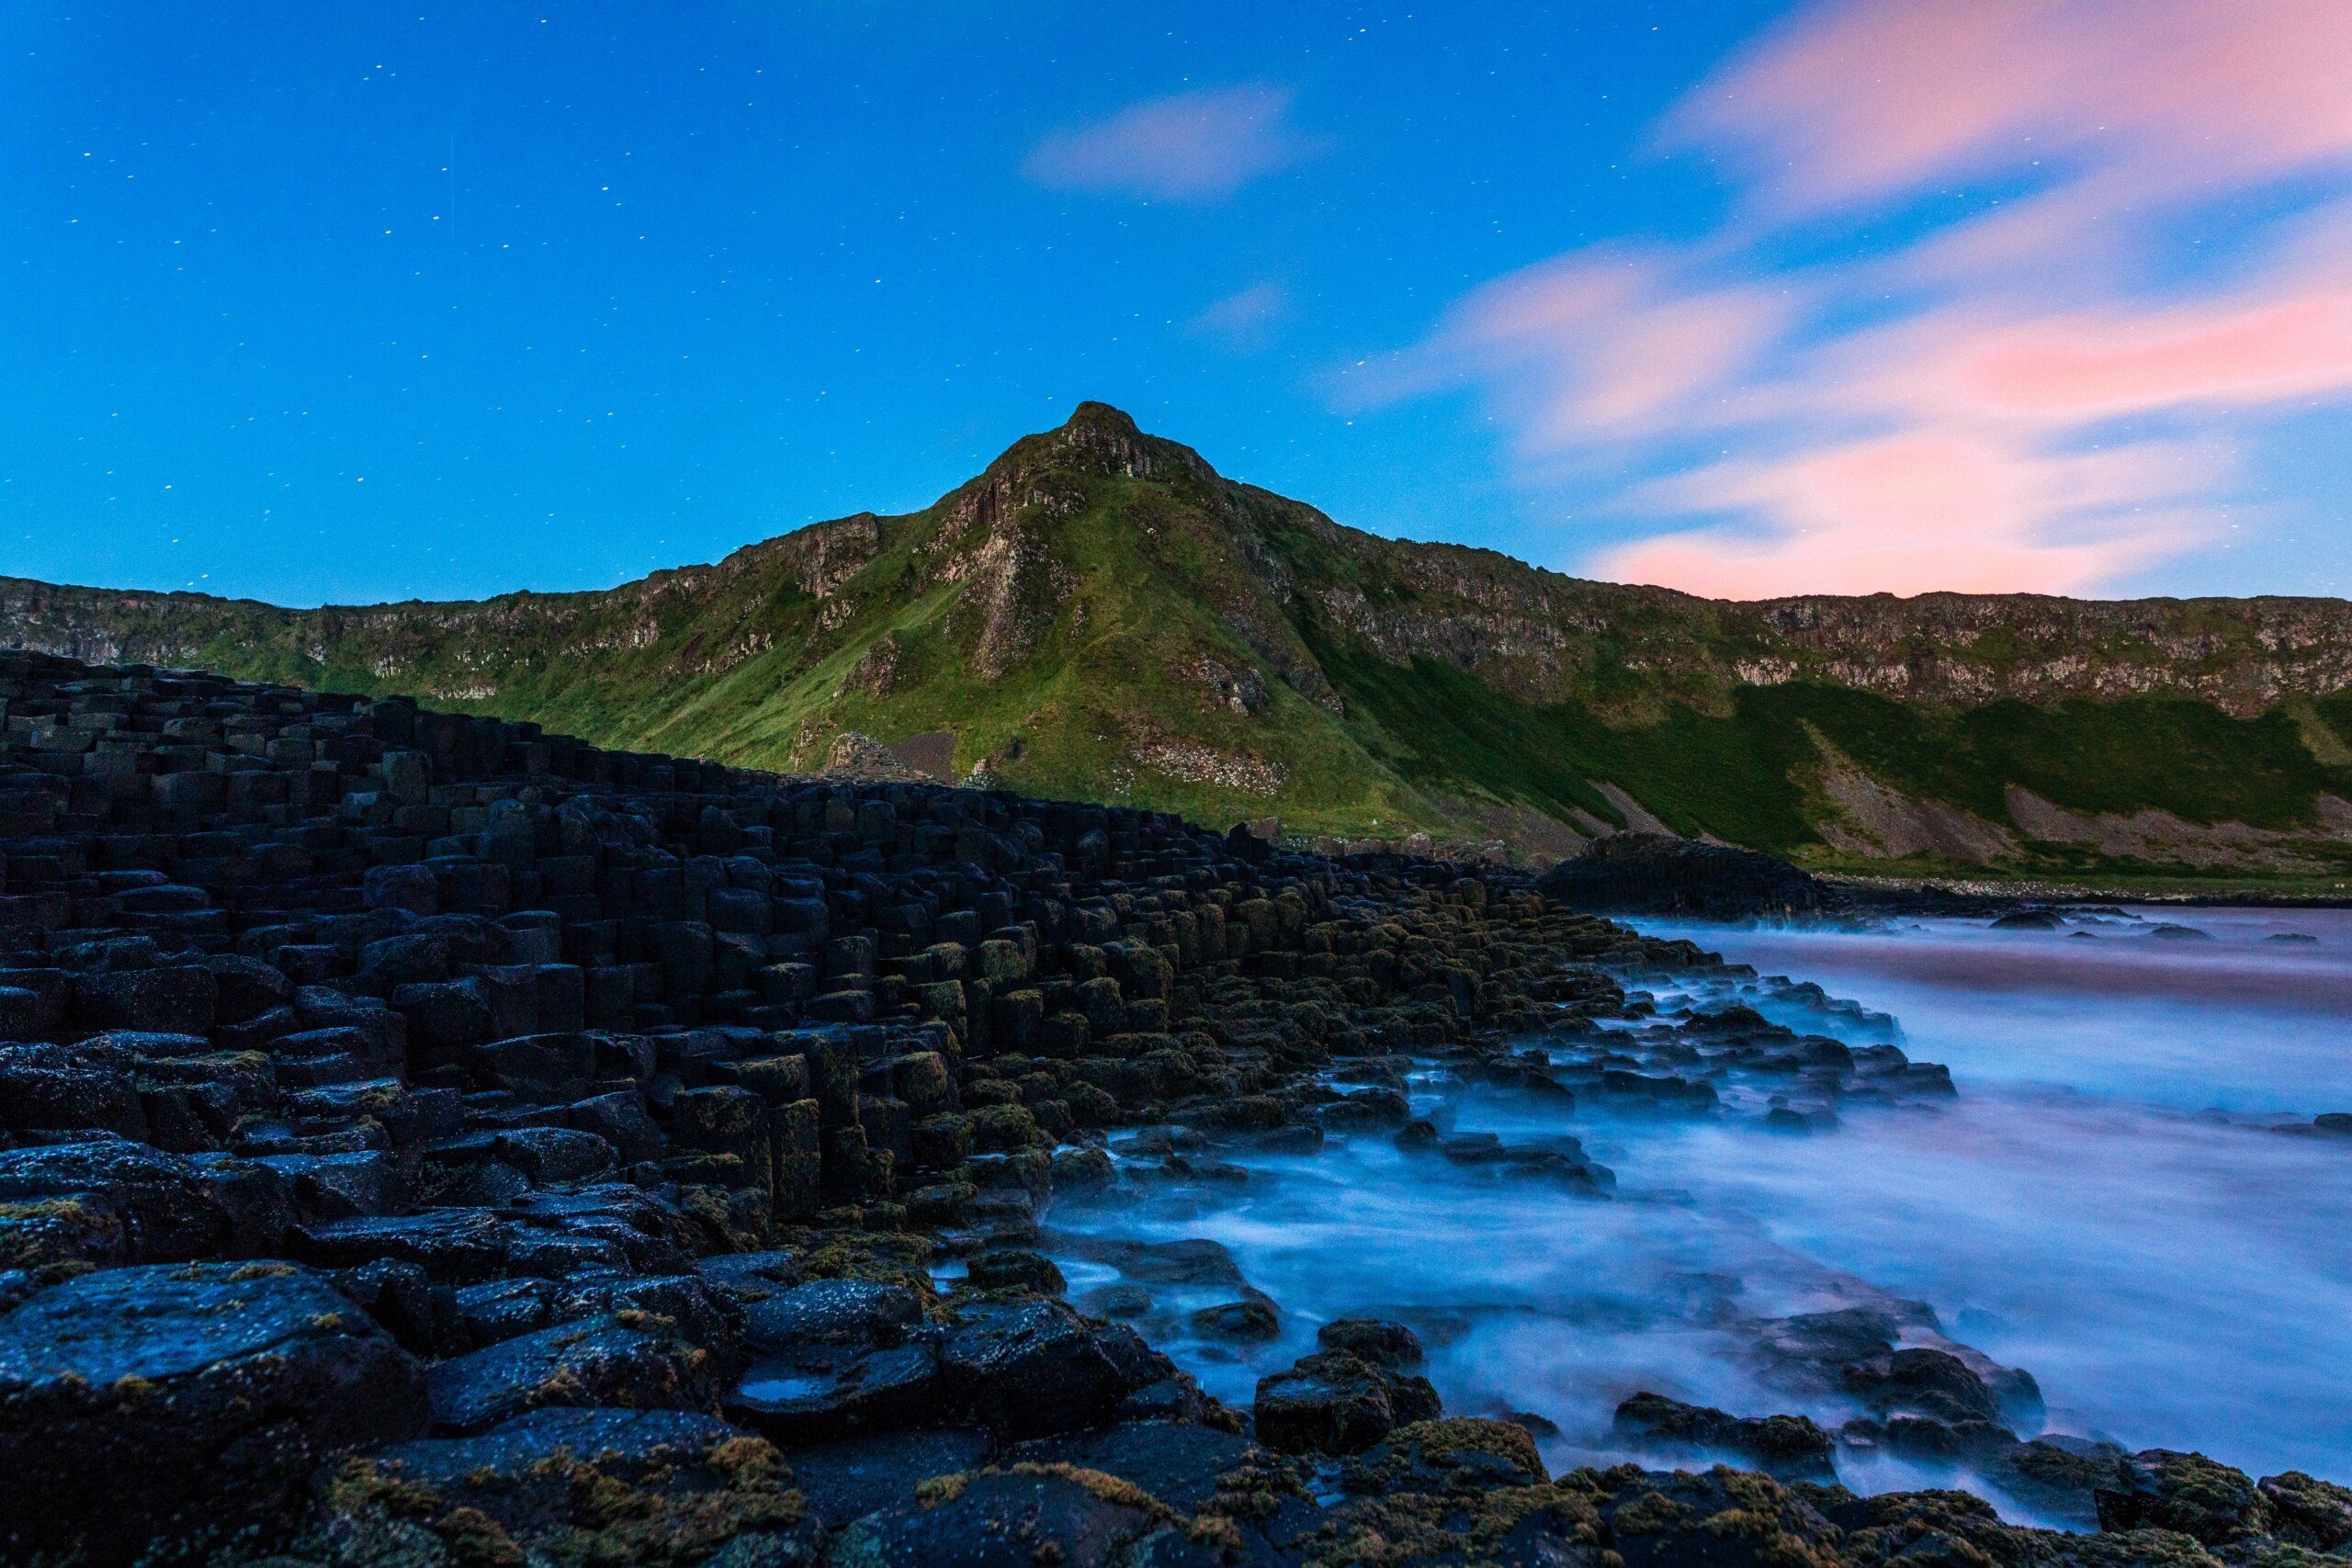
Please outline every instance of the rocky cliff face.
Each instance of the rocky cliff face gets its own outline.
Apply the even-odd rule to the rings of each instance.
[[[1796,653],[1794,671],[1754,671],[1757,684],[1802,673],[1910,699],[1969,705],[2006,697],[2041,703],[2070,696],[2107,700],[2160,694],[2193,696],[2241,716],[2252,716],[2292,696],[2331,694],[2352,684],[2352,604],[2338,600],[2280,597],[2099,602],[2026,595],[1929,594],[1913,600],[1815,597],[1770,602],[1756,608],[1759,618]]]
[[[2063,823],[2081,854],[2166,862],[2165,837],[2112,826],[2151,810],[2200,830],[2233,821],[2301,870],[2325,869],[2343,829],[2329,801],[2352,792],[2352,603],[2308,599],[2090,602],[2033,596],[1809,597],[1742,604],[1567,578],[1488,551],[1379,538],[1339,525],[1309,506],[1222,478],[1192,449],[1143,434],[1117,410],[1088,403],[1064,427],[1020,441],[984,473],[918,514],[842,518],[604,592],[302,611],[198,595],[110,592],[0,579],[0,640],[73,658],[148,661],[432,700],[566,725],[595,739],[760,765],[818,766],[847,734],[876,746],[944,736],[948,768],[1023,789],[1155,804],[1216,818],[1278,813],[1295,828],[1361,836],[1504,837],[1552,849],[1651,814],[1675,829],[1827,858],[2018,862]],[[2011,787],[2051,807],[2012,810]]]

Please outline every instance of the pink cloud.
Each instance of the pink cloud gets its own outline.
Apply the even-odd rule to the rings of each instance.
[[[1751,365],[1785,326],[1789,313],[1785,302],[1754,290],[1719,289],[1668,296],[1630,311],[1598,335],[1584,361],[1581,380],[1567,410],[1579,427],[1649,425],[1710,391],[1726,387]],[[1566,434],[1555,426],[1555,440]]]
[[[1697,89],[1666,125],[1668,142],[1724,148],[1777,205],[1802,209],[1887,197],[1953,176],[2062,163],[2125,171],[2132,184],[2261,179],[2352,155],[2352,7],[2334,0],[1844,0],[1815,8]]]
[[[1704,527],[1637,542],[1600,554],[1595,564],[1609,577],[1734,599],[1757,599],[1806,592],[2080,592],[2156,555],[2210,535],[2220,520],[2210,505],[2185,501],[2210,487],[2218,473],[2211,455],[2172,445],[2152,444],[2088,454],[2052,456],[1981,437],[1923,431],[1797,453],[1782,459],[1723,464],[1652,487],[1645,499],[1669,511],[1736,512],[1756,518],[1761,525]]]
[[[1645,466],[1665,476],[1583,508],[1662,522],[1673,531],[1600,552],[1588,564],[1599,573],[1742,598],[1809,591],[2091,591],[2221,533],[2238,425],[2313,400],[2352,396],[2352,0],[1821,0],[1696,88],[1661,128],[1666,144],[1703,147],[1745,178],[1757,199],[1713,233],[1681,248],[1607,243],[1528,267],[1466,294],[1416,346],[1365,368],[1354,395],[1374,400],[1476,386],[1511,430],[1521,475],[1539,484],[1569,473]],[[1842,218],[1902,216],[1909,197],[1988,175],[2026,178],[2029,194],[1942,225],[1895,251],[1791,268],[1767,258],[1833,208]],[[2231,235],[2238,266],[2198,286],[2153,280],[2192,274],[2165,219],[2266,189],[2278,222]],[[1679,474],[1672,466],[1702,440],[1730,457]],[[2123,420],[2138,422],[2132,445],[2113,444]]]
[[[1137,104],[1094,124],[1049,135],[1024,159],[1023,173],[1036,183],[1058,188],[1168,200],[1211,200],[1229,196],[1250,181],[1321,151],[1329,143],[1298,131],[1287,121],[1294,96],[1287,88],[1253,85],[1179,94]]]
[[[1674,258],[1657,253],[1602,250],[1579,254],[1503,277],[1465,296],[1422,344],[1375,367],[1359,379],[1353,396],[1370,402],[1467,380],[1511,380],[1523,451],[1559,451],[1589,439],[1597,430],[1636,434],[1686,420],[1693,404],[1737,384],[1786,327],[1793,307],[1783,290],[1690,288],[1676,277]]]
[[[2006,270],[1976,288],[1959,278],[1937,297],[1868,327],[1815,336],[1776,358],[1773,377],[1740,389],[1726,405],[1752,423],[1773,415],[2038,427],[2054,439],[2085,433],[2103,422],[2149,414],[2209,419],[2299,400],[2352,395],[2352,269],[2342,251],[2307,245],[2290,262],[2225,289],[2160,301],[2109,295],[2094,303],[2040,304]],[[1813,278],[1825,300],[1850,302],[1882,288],[1882,271],[1858,264]],[[2317,232],[2352,242],[2352,228],[2335,221]],[[1689,423],[1713,415],[1694,407],[1679,416]]]
[[[1942,370],[1955,401],[1992,416],[2074,421],[2099,419],[2194,403],[2257,404],[2352,389],[2352,289],[2303,288],[2242,300],[2232,299],[2135,314],[2055,317],[1994,331],[1959,346]]]

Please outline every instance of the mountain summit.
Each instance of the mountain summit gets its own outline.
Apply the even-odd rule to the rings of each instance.
[[[842,517],[606,591],[300,611],[194,594],[109,592],[0,578],[0,640],[75,657],[207,666],[241,676],[419,698],[543,723],[603,743],[781,769],[882,768],[1169,808],[1211,822],[1274,816],[1294,829],[1358,838],[1493,840],[1553,853],[1626,825],[1715,837],[1827,865],[2086,871],[2160,869],[2343,878],[2352,850],[2352,603],[2315,599],[2096,601],[1954,594],[1729,603],[1561,576],[1486,550],[1385,539],[1338,525],[1310,506],[1222,477],[1192,448],[1147,434],[1109,404],[1083,402],[1062,426],[1017,441],[979,475],[917,513]]]

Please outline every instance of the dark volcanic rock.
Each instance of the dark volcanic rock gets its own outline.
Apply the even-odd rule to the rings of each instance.
[[[315,1468],[348,1449],[421,1434],[429,1419],[424,1378],[415,1360],[326,1279],[286,1264],[149,1266],[92,1273],[40,1292],[0,1319],[0,1532],[15,1559],[42,1550],[64,1558],[80,1550],[94,1562],[126,1562],[153,1541],[209,1530],[220,1534],[277,1517]]]
[[[707,1408],[713,1396],[707,1353],[644,1320],[643,1314],[598,1316],[537,1330],[440,1363],[429,1370],[428,1380],[435,1425],[446,1431],[474,1434],[529,1410],[550,1405]]]
[[[1215,1304],[1190,1314],[1190,1321],[1194,1328],[1207,1337],[1236,1341],[1268,1341],[1280,1337],[1281,1328],[1279,1316],[1272,1304],[1261,1300],[1252,1299]]]
[[[1057,1295],[1066,1292],[1066,1281],[1057,1266],[1042,1255],[1025,1249],[1007,1248],[980,1253],[968,1262],[967,1281],[974,1289],[989,1290],[1020,1289],[1041,1294]]]
[[[1322,1325],[1317,1331],[1317,1343],[1323,1349],[1345,1352],[1378,1367],[1401,1371],[1421,1365],[1426,1352],[1418,1335],[1406,1325],[1383,1320],[1365,1318],[1341,1318]]]
[[[1351,1493],[1379,1495],[1396,1494],[1477,1495],[1503,1487],[1540,1486],[1549,1478],[1532,1436],[1515,1424],[1476,1418],[1425,1419],[1397,1427],[1380,1443],[1348,1464],[1343,1472],[1345,1488]]]
[[[1991,1485],[2043,1516],[2078,1528],[2098,1529],[2097,1492],[2116,1487],[2120,1483],[2120,1462],[2127,1456],[2117,1445],[2060,1436],[2019,1443],[1977,1460],[1981,1472]]]
[[[717,1549],[765,1553],[753,1561],[811,1563],[821,1547],[821,1531],[804,1523],[805,1509],[788,1471],[772,1447],[707,1416],[680,1411],[550,1407],[532,1412],[475,1436],[402,1443],[345,1464],[324,1487],[325,1504],[347,1537],[385,1517],[419,1527],[461,1562],[522,1562],[524,1549],[545,1554],[537,1561],[619,1563],[663,1568],[705,1561]]]
[[[1572,908],[1602,913],[1681,914],[1724,919],[1817,910],[1823,904],[1822,887],[1813,877],[1781,860],[1734,847],[1646,833],[1619,833],[1598,839],[1574,858],[1562,862],[1539,879],[1538,886],[1548,897]]]
[[[1106,1423],[1131,1393],[1174,1374],[1175,1368],[1123,1325],[1096,1326],[1060,1301],[976,1303],[961,1308],[942,1346],[943,1370],[953,1403],[1006,1439],[1035,1437]]]
[[[1719,1469],[1703,1474],[1630,1477],[1604,1501],[1600,1510],[1613,1545],[1629,1568],[1679,1568],[1685,1564],[1716,1568],[1771,1568],[1781,1563],[1820,1562],[1833,1554],[1840,1533],[1804,1495],[1764,1477]]]
[[[903,1343],[858,1347],[812,1344],[754,1361],[721,1404],[731,1418],[790,1448],[866,1430],[886,1430],[922,1422],[940,1414],[944,1399],[938,1344],[933,1336],[921,1336]]]
[[[993,1439],[984,1429],[950,1427],[874,1433],[794,1450],[789,1456],[794,1477],[811,1516],[834,1528],[885,1508],[913,1502],[917,1487],[932,1478],[956,1474],[980,1468],[993,1449]]]
[[[921,1563],[929,1568],[1104,1568],[1124,1560],[1128,1547],[1151,1531],[1167,1512],[1138,1489],[1083,1472],[1062,1472],[1042,1467],[1007,1472],[985,1471],[933,1480],[922,1499],[881,1510],[852,1524],[834,1542],[828,1561],[842,1568]]]
[[[236,1159],[195,1159],[119,1138],[30,1147],[0,1154],[0,1266],[37,1269],[56,1265],[158,1262],[280,1253],[291,1215],[283,1180],[274,1171]]]
[[[2132,1454],[2118,1463],[2114,1486],[2096,1491],[2098,1517],[2103,1530],[2164,1529],[2185,1534],[2208,1546],[2223,1546],[2251,1535],[2267,1533],[2271,1523],[2270,1496],[2245,1473],[2198,1454],[2153,1450]]]
[[[2336,1552],[2352,1540],[2352,1488],[2321,1481],[2297,1471],[2262,1479],[2258,1485],[2267,1506],[2269,1531],[2281,1540],[2324,1552]]]
[[[863,1431],[900,1427],[938,1415],[944,1398],[938,1332],[924,1325],[922,1299],[904,1285],[828,1279],[805,1284],[752,1303],[743,1309],[743,1337],[753,1360],[722,1403],[729,1416],[786,1445],[799,1445]]]
[[[1999,1421],[2002,1413],[1998,1397],[1979,1373],[1952,1353],[1928,1348],[1912,1346],[1854,1361],[1844,1370],[1844,1385],[1868,1406],[1883,1414],[1922,1415],[1948,1421]]]
[[[1213,1502],[1231,1476],[1245,1470],[1279,1464],[1249,1438],[1198,1425],[1156,1421],[1125,1423],[1101,1432],[1039,1439],[1022,1444],[1011,1452],[1017,1462],[1065,1466],[1112,1475],[1131,1482],[1159,1501],[1188,1513]]]
[[[1689,1404],[1649,1393],[1638,1393],[1620,1404],[1613,1418],[1616,1432],[1639,1449],[1668,1455],[1725,1455],[1741,1459],[1782,1480],[1835,1481],[1833,1439],[1819,1426],[1805,1416],[1736,1417],[1717,1409]]]
[[[357,1267],[382,1258],[415,1264],[435,1280],[447,1283],[469,1282],[492,1277],[503,1268],[511,1230],[492,1214],[474,1209],[438,1209],[401,1216],[358,1216],[311,1227],[295,1239],[296,1255],[322,1267]]]
[[[902,1333],[923,1320],[922,1299],[906,1286],[835,1278],[801,1284],[751,1302],[742,1309],[743,1338],[753,1352],[770,1352],[821,1343],[853,1344],[863,1347],[895,1342]]]
[[[1300,1359],[1291,1370],[1261,1379],[1257,1385],[1254,1410],[1256,1436],[1270,1449],[1287,1453],[1352,1454],[1372,1446],[1397,1425],[1433,1418],[1440,1413],[1436,1394],[1423,1378],[1392,1372],[1347,1352],[1327,1350]]]

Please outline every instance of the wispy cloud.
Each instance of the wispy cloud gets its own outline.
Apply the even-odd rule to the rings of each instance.
[[[1290,311],[1289,292],[1278,283],[1263,279],[1215,300],[1191,318],[1190,327],[1241,352],[1263,347],[1273,330]]]
[[[2343,160],[2352,142],[2352,96],[2342,88],[2352,56],[2352,9],[2335,0],[1843,0],[1814,6],[1692,93],[1661,128],[1664,144],[1722,152],[1766,201],[1796,211],[1900,196],[1946,180],[2065,162],[2079,177],[2110,178],[2151,191],[2245,183]]]
[[[1329,141],[1299,130],[1289,120],[1294,96],[1290,89],[1261,84],[1183,93],[1138,103],[1094,124],[1049,134],[1023,161],[1023,174],[1040,184],[1057,188],[1175,201],[1208,201],[1228,197],[1250,181],[1324,151]]]
[[[2328,0],[1839,0],[1810,7],[1689,95],[1659,130],[1662,146],[1714,153],[1745,192],[1717,232],[1682,247],[1613,245],[1570,254],[1490,284],[1458,301],[1418,344],[1356,372],[1354,397],[1374,402],[1467,385],[1487,396],[1515,434],[1515,459],[1530,479],[1632,458],[1647,474],[1615,495],[1616,511],[1672,531],[1600,553],[1589,564],[1603,574],[1746,598],[1815,590],[2091,591],[2216,535],[2241,479],[2233,455],[2243,434],[2287,407],[2352,397],[2352,5]],[[1773,262],[1790,240],[1864,224],[1907,225],[1916,237],[1897,249],[1795,268]],[[2171,234],[2222,201],[2264,217],[2232,221],[2238,259],[2228,272],[2198,266]],[[1918,199],[1973,181],[2018,194],[1939,224],[1919,217]]]
[[[2224,460],[2187,444],[2153,442],[2093,452],[2052,453],[1983,433],[1922,427],[1837,446],[1815,446],[1770,459],[1725,461],[1643,486],[1627,499],[1668,513],[1733,513],[1754,523],[1681,531],[1605,552],[1597,563],[1610,578],[1669,585],[1714,597],[1759,598],[1810,592],[2076,591],[2098,584],[2158,552],[2192,545],[2211,529],[2209,503]]]
[[[1620,246],[1587,249],[1507,276],[1465,295],[1422,342],[1404,353],[1369,365],[1358,378],[1357,396],[1378,402],[1470,382],[1484,384],[1505,405],[1526,455],[1541,455],[1598,440],[1659,434],[1686,427],[1727,395],[1786,333],[1795,303],[1785,289],[1728,282],[1715,288],[1700,283],[1667,251]]]

